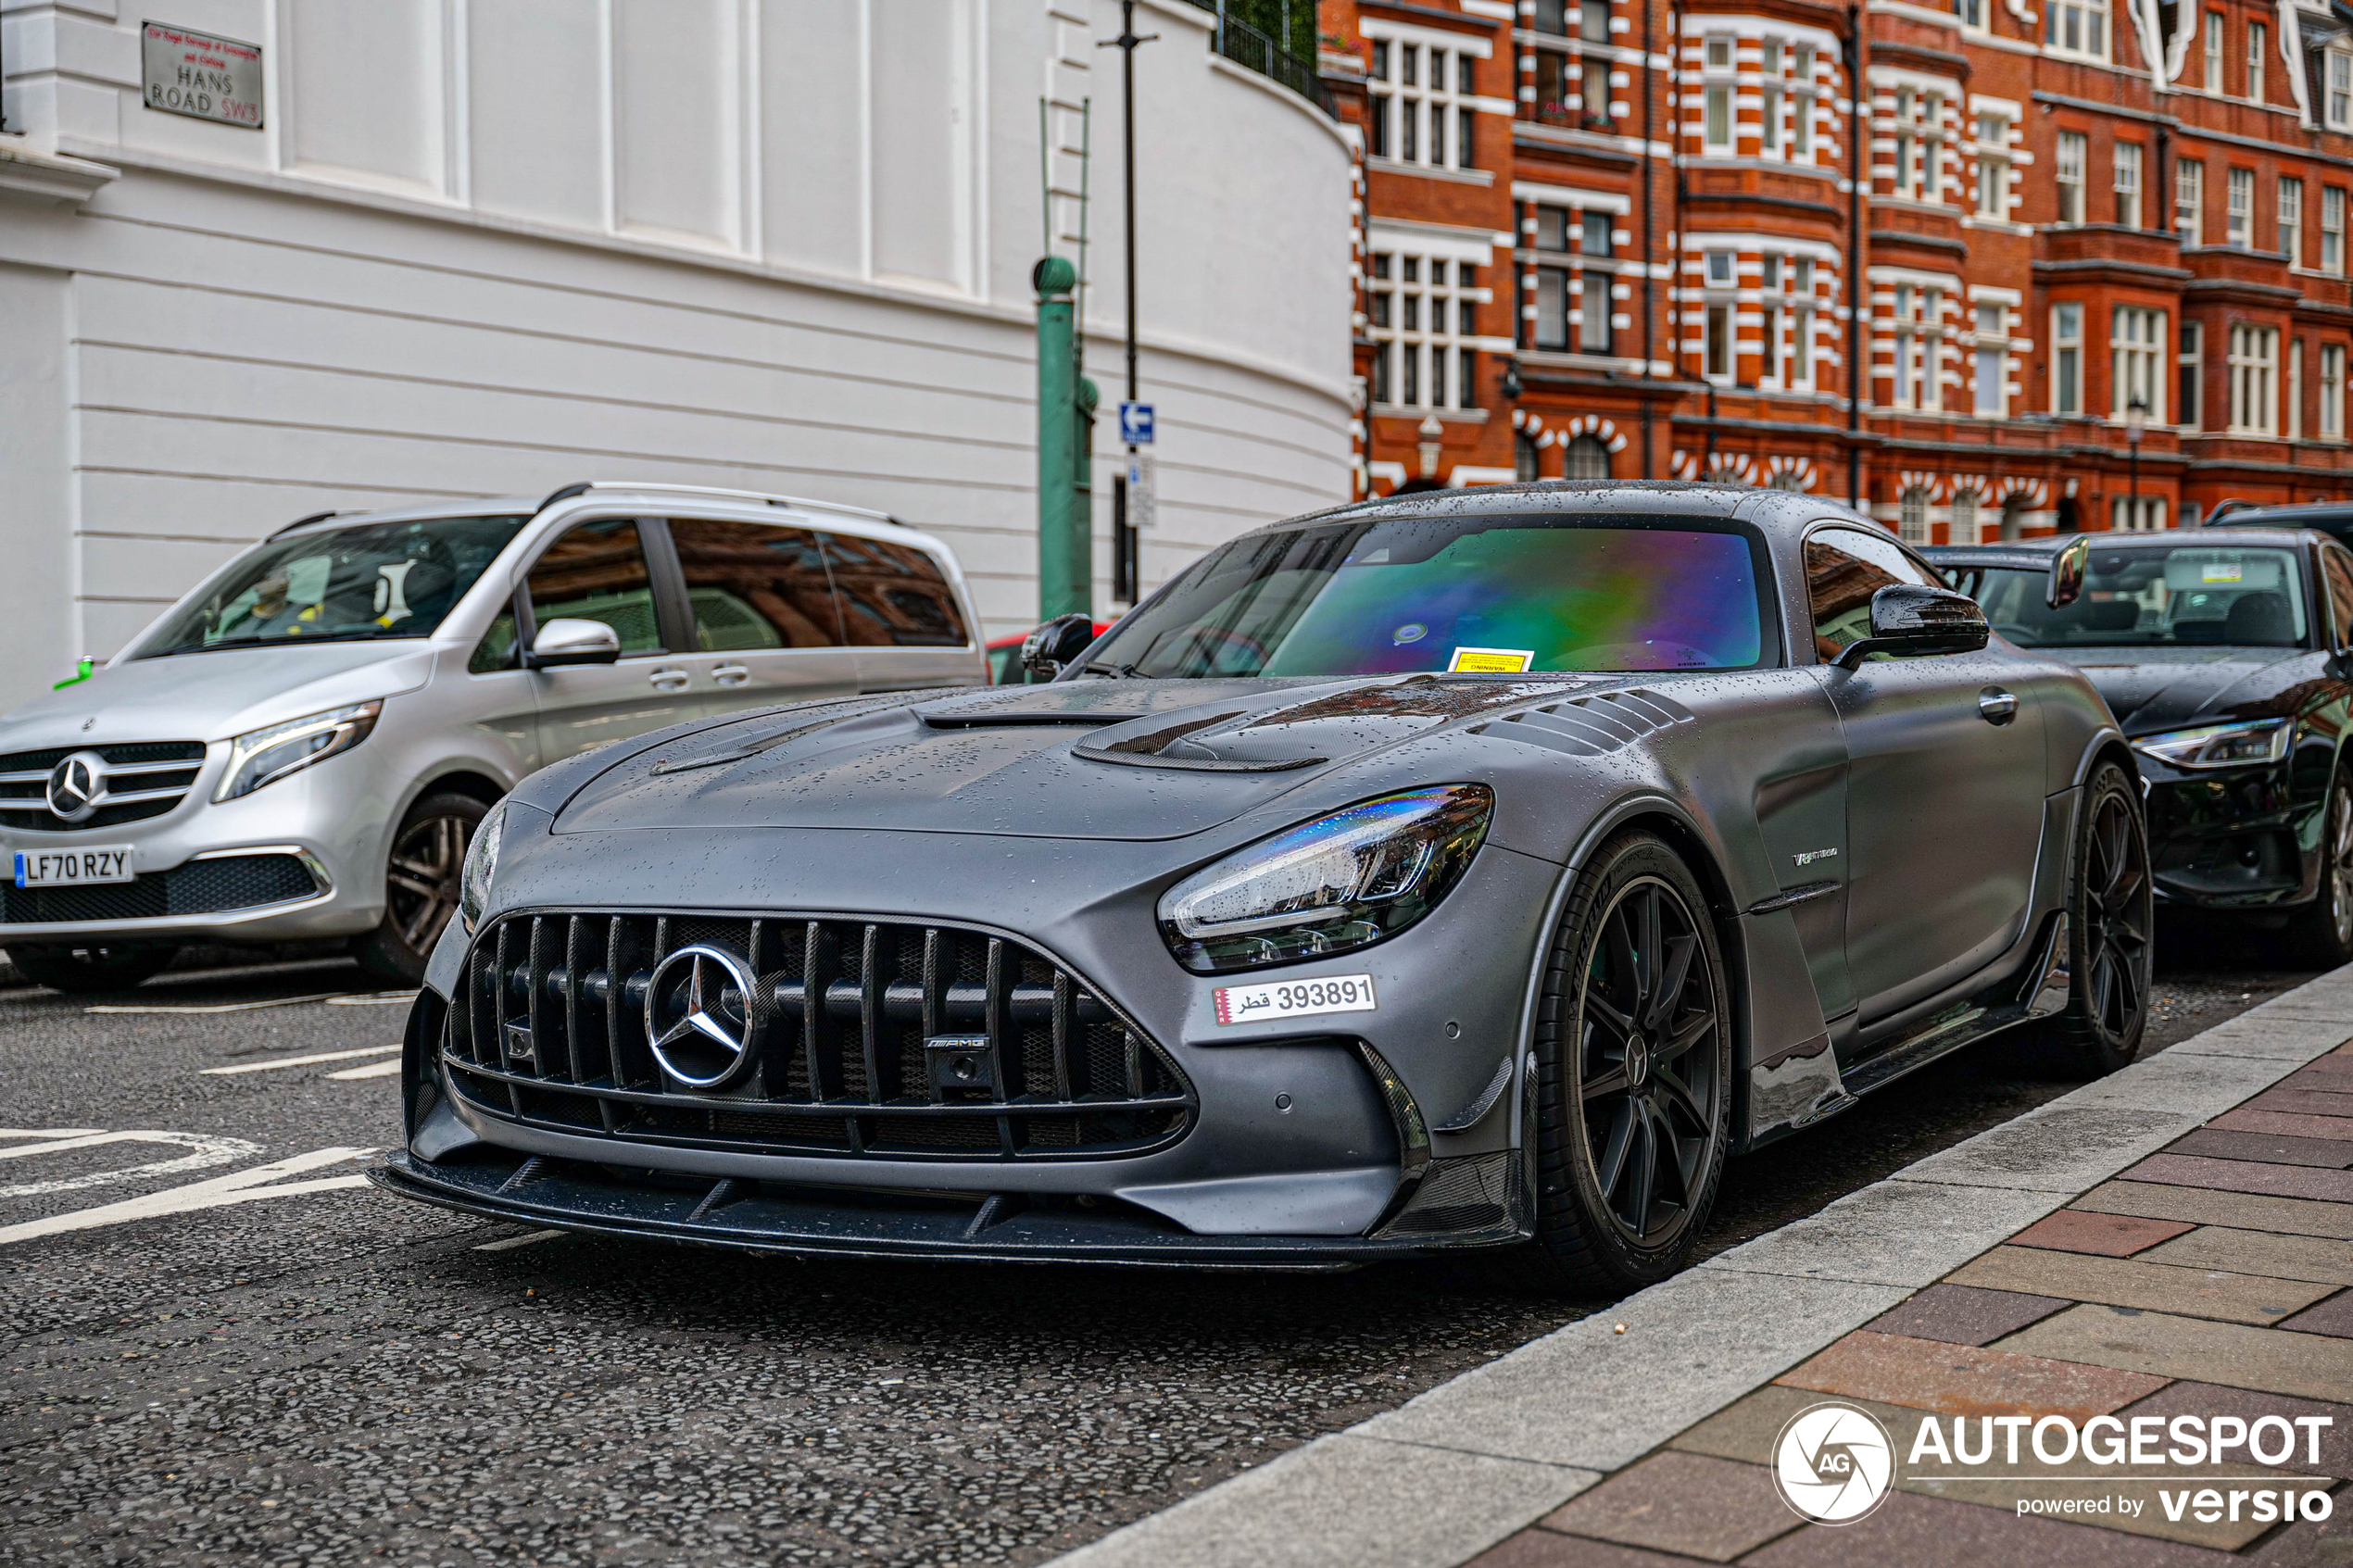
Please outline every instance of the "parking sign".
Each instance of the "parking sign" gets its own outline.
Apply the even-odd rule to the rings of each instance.
[[[1151,445],[1154,439],[1154,407],[1147,403],[1123,401],[1118,408],[1122,443],[1130,445]]]

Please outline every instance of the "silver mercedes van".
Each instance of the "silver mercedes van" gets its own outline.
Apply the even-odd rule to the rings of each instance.
[[[139,985],[191,942],[343,941],[376,974],[412,984],[458,902],[459,868],[473,830],[497,798],[535,768],[680,721],[830,696],[988,683],[988,669],[967,589],[948,546],[880,513],[807,500],[691,486],[602,483],[572,484],[546,497],[306,518],[246,550],[166,612],[94,675],[0,717],[0,842],[14,873],[0,884],[0,947],[30,980],[86,993]]]

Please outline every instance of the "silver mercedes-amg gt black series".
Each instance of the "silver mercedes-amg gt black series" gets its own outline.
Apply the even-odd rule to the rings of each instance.
[[[1374,500],[1263,529],[1214,550],[1098,639],[1074,616],[1032,638],[1047,684],[858,697],[688,724],[568,760],[529,778],[484,825],[406,1036],[406,1142],[373,1174],[396,1194],[523,1223],[793,1252],[1318,1268],[1441,1251],[1508,1250],[1539,1284],[1587,1292],[1657,1280],[1692,1255],[1730,1155],[1808,1126],[1924,1063],[2015,1024],[2086,1074],[2133,1057],[2147,1009],[2152,907],[2133,759],[2100,697],[2077,668],[1991,640],[1982,612],[1883,529],[1818,497],[1678,484],[1548,484]]]

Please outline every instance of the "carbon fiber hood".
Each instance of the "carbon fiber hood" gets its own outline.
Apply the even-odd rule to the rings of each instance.
[[[1334,681],[1108,681],[875,698],[787,709],[672,735],[609,766],[573,793],[557,814],[557,834],[652,828],[812,828],[1151,841],[1189,836],[1233,819],[1327,772],[1442,728],[1620,678],[1567,675],[1508,680],[1420,675]]]

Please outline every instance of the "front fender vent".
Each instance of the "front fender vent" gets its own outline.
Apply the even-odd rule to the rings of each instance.
[[[1516,740],[1578,757],[1597,757],[1614,753],[1642,738],[1695,720],[1695,714],[1674,700],[1646,687],[1599,693],[1538,707],[1470,727],[1469,733]]]

